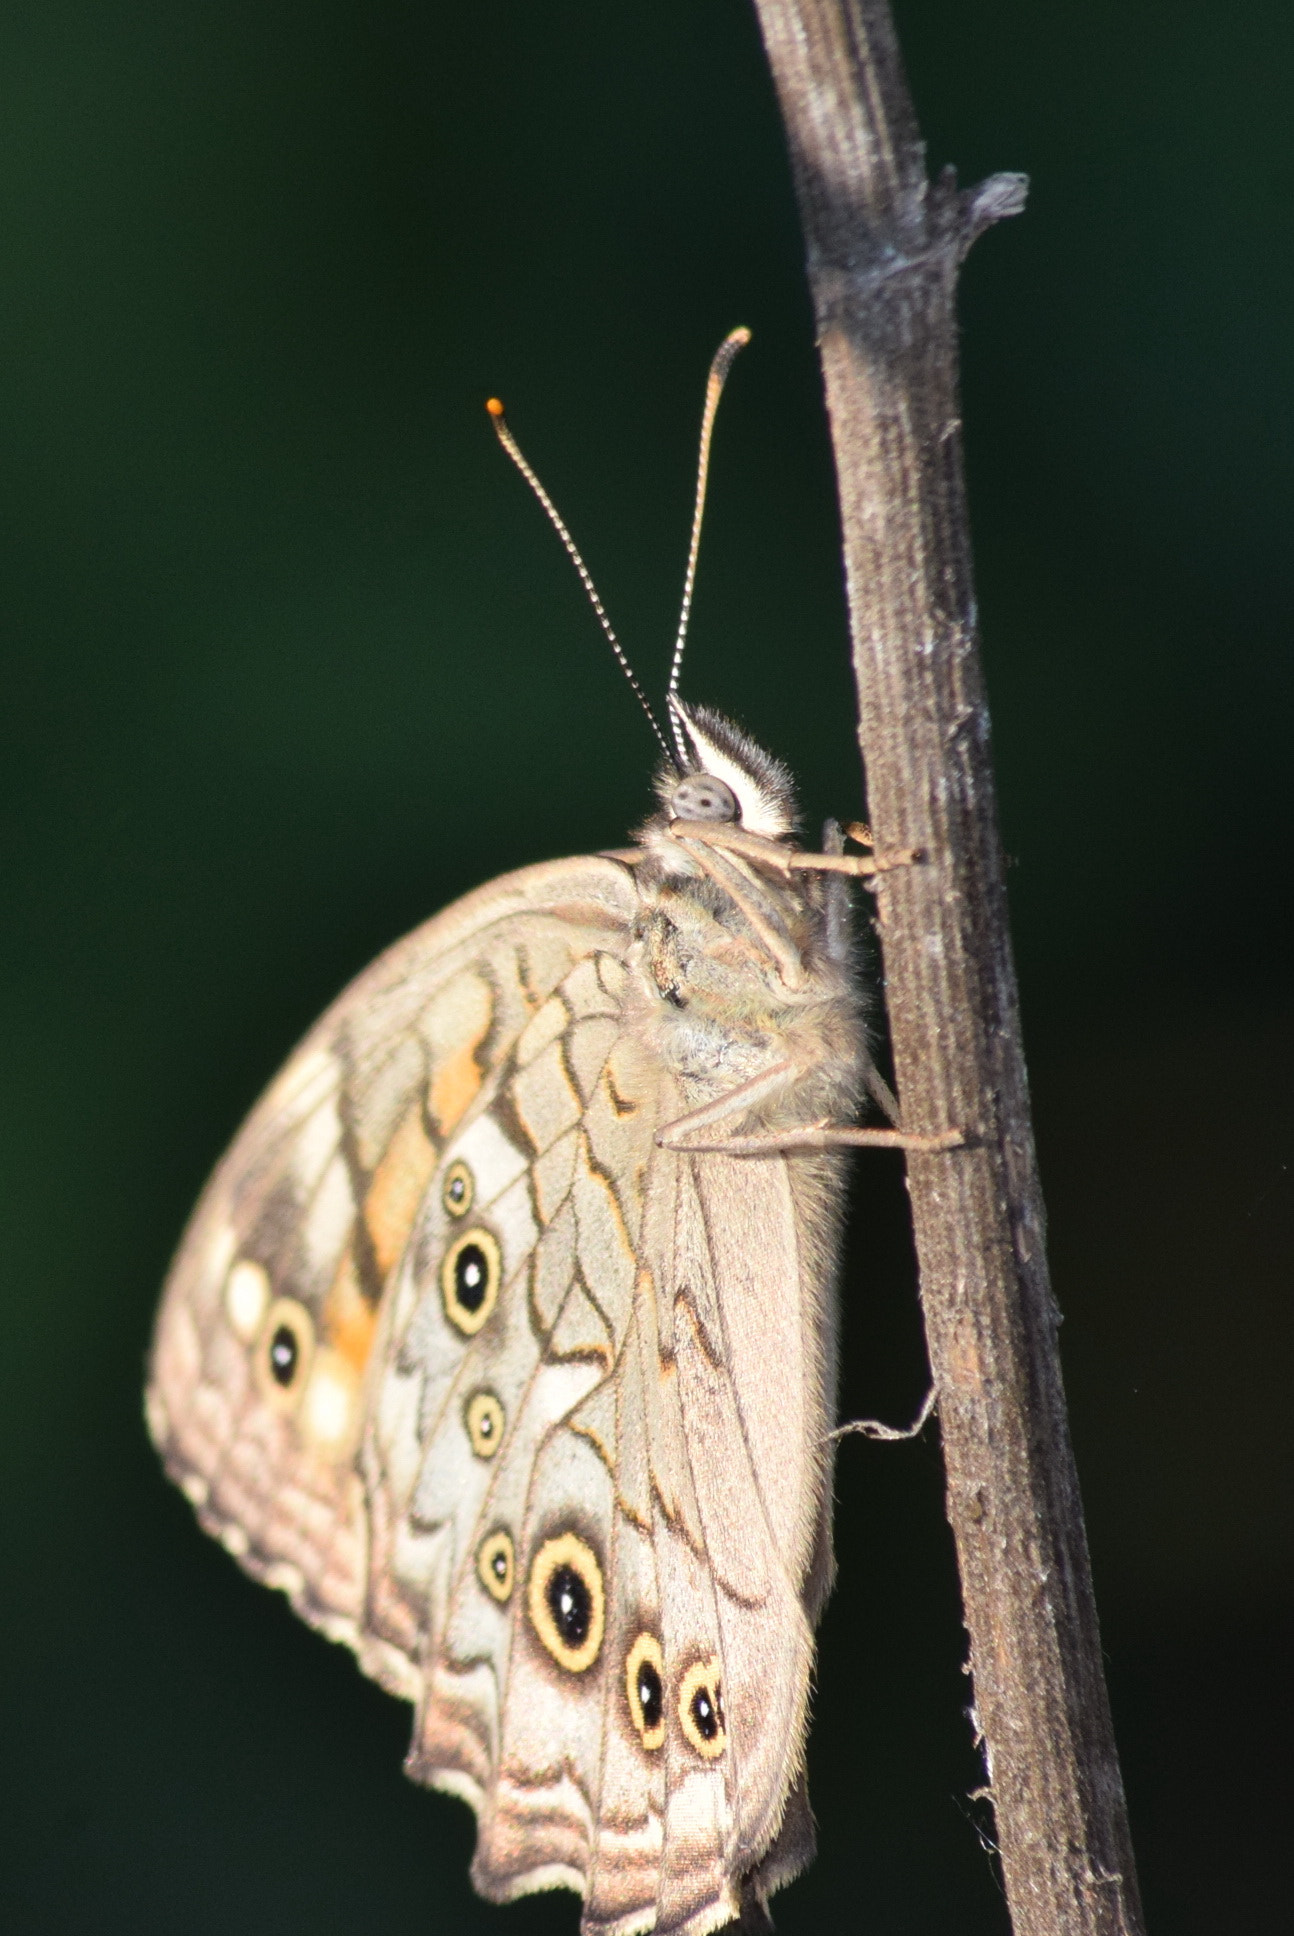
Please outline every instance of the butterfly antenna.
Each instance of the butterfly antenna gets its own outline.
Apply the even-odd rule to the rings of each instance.
[[[700,436],[694,511],[684,588],[666,696],[671,700],[677,691],[691,610],[707,486],[711,442],[717,409],[729,371],[737,355],[751,341],[751,330],[742,326],[731,331],[722,342],[711,363],[707,383]],[[687,765],[687,755],[677,717],[671,705],[670,714],[671,725],[682,764]]]
[[[676,762],[637,677],[608,618],[590,573],[567,527],[537,475],[525,457],[506,422],[503,403],[497,398],[487,399],[486,407],[500,443],[534,493],[561,541],[577,573],[615,657],[640,703],[656,738],[669,761]]]

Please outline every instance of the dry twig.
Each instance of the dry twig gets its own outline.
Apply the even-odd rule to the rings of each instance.
[[[880,875],[877,885],[890,1025],[906,1126],[927,1132],[964,1127],[967,1147],[909,1158],[908,1172],[928,1341],[945,1449],[948,1511],[958,1549],[975,1690],[1015,1936],[1139,1936],[1143,1925],[1104,1678],[1080,1500],[1066,1418],[1008,928],[964,504],[956,371],[955,286],[959,264],[979,232],[1024,205],[1024,179],[1005,174],[960,193],[950,171],[930,183],[886,0],[755,0],[789,141],[807,251],[837,467],[871,827],[882,850],[921,849],[924,863]]]

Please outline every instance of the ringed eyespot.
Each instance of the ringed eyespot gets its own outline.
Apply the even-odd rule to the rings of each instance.
[[[726,1727],[723,1702],[720,1662],[715,1655],[692,1665],[681,1678],[678,1695],[678,1715],[685,1736],[691,1746],[706,1759],[716,1758],[723,1753],[726,1743]]]
[[[488,1390],[478,1390],[469,1399],[465,1408],[465,1423],[472,1450],[479,1459],[490,1459],[496,1453],[503,1436],[506,1420],[503,1406],[495,1394]]]
[[[478,1333],[489,1317],[497,1300],[502,1271],[502,1259],[498,1243],[489,1231],[477,1226],[461,1234],[447,1251],[441,1266],[440,1281],[445,1311],[450,1322],[466,1336]]]
[[[601,1649],[605,1618],[605,1592],[600,1564],[590,1546],[573,1533],[567,1532],[546,1540],[532,1559],[528,1588],[528,1611],[538,1639],[559,1666],[572,1673],[581,1673],[593,1665]]]
[[[307,1308],[297,1300],[279,1297],[271,1303],[263,1321],[255,1359],[258,1381],[264,1395],[276,1411],[289,1412],[296,1408],[309,1373],[315,1345],[314,1323]]]
[[[664,1664],[660,1643],[653,1632],[642,1630],[627,1652],[625,1667],[625,1687],[631,1719],[644,1748],[650,1751],[658,1750],[665,1741],[664,1697]]]
[[[475,1194],[474,1178],[468,1165],[461,1160],[456,1160],[447,1168],[442,1184],[442,1203],[447,1213],[454,1218],[462,1217],[470,1210]]]
[[[507,1531],[500,1529],[486,1536],[477,1552],[477,1570],[479,1579],[491,1597],[500,1603],[504,1603],[511,1597],[515,1576],[515,1564],[513,1543]]]

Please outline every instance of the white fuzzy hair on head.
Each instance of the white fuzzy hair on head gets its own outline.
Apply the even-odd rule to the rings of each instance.
[[[797,805],[790,771],[723,715],[708,707],[686,705],[670,694],[670,705],[682,729],[690,756],[689,772],[705,773],[729,786],[738,803],[742,828],[771,839],[782,839],[797,830]],[[655,788],[667,812],[681,775],[669,766],[659,773]]]

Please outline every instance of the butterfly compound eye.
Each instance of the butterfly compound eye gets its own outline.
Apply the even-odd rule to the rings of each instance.
[[[711,1760],[722,1754],[726,1745],[726,1733],[719,1660],[712,1656],[708,1660],[697,1662],[685,1673],[680,1684],[678,1698],[679,1718],[685,1737],[698,1754]]]
[[[740,820],[740,808],[735,793],[725,782],[705,773],[696,773],[685,776],[674,789],[671,804],[673,817],[677,819],[733,822]]]
[[[471,1336],[480,1331],[494,1309],[501,1281],[502,1261],[498,1243],[490,1231],[477,1227],[464,1232],[449,1248],[442,1263],[440,1280],[445,1311],[450,1322],[464,1335]]]
[[[313,1322],[305,1306],[292,1299],[280,1298],[273,1301],[264,1319],[256,1354],[258,1381],[264,1394],[276,1410],[287,1411],[295,1409],[309,1372],[315,1345]]]
[[[626,1694],[631,1718],[644,1748],[650,1751],[661,1748],[665,1738],[664,1712],[663,1659],[660,1643],[652,1632],[644,1630],[637,1637],[626,1655],[625,1670]]]
[[[600,1653],[605,1623],[605,1593],[600,1565],[591,1548],[574,1534],[564,1533],[543,1543],[531,1565],[528,1593],[528,1607],[533,1628],[542,1644],[556,1662],[569,1672],[578,1673],[590,1668]]]

